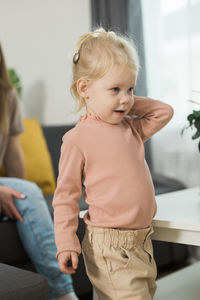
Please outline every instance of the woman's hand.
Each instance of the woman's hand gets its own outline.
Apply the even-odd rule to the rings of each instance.
[[[2,211],[4,216],[6,216],[10,219],[16,219],[20,221],[23,221],[23,217],[22,216],[18,211],[15,205],[14,200],[13,198],[15,197],[20,199],[24,199],[26,196],[15,190],[9,187],[4,186],[0,186],[0,203]]]
[[[77,269],[78,263],[78,254],[76,252],[72,251],[64,251],[66,252],[61,252],[58,257],[58,265],[60,269],[61,272],[68,274],[74,274],[76,269]],[[73,266],[68,266],[67,264],[71,259],[72,265]]]

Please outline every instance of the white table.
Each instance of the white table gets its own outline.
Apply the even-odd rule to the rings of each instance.
[[[177,243],[187,244],[200,246],[200,187],[195,187],[193,188],[185,189],[180,191],[172,192],[163,194],[156,196],[157,206],[157,213],[153,221],[154,232],[152,236],[152,239]],[[86,211],[83,211],[79,214],[82,218]],[[97,299],[96,295],[94,295],[93,300]],[[200,275],[200,269],[199,272]]]
[[[157,213],[153,221],[154,233],[152,236],[152,239],[171,242],[187,244],[200,246],[200,188],[198,187],[190,188],[179,191],[163,194],[156,196],[157,206]]]

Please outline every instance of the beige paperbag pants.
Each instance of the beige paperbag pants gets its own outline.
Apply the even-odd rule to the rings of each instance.
[[[82,245],[82,251],[88,276],[98,296],[99,300],[152,300],[156,290],[156,285],[155,281],[157,274],[156,265],[153,256],[153,250],[150,236],[153,232],[152,227],[139,230],[121,230],[109,228],[102,228],[86,225],[86,230]]]

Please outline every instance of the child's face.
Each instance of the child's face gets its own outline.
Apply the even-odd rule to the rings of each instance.
[[[130,110],[134,102],[134,98],[133,93],[135,85],[136,77],[133,71],[127,66],[123,67],[118,65],[114,65],[103,77],[99,79],[89,83],[87,90],[87,96],[86,101],[87,107],[87,111],[93,115],[97,115],[103,120],[107,122],[112,124],[116,124],[120,123],[125,116]]]

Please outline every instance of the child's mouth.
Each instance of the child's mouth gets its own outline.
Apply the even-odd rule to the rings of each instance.
[[[123,110],[115,110],[114,112],[118,114],[118,115],[122,115],[126,112]]]

